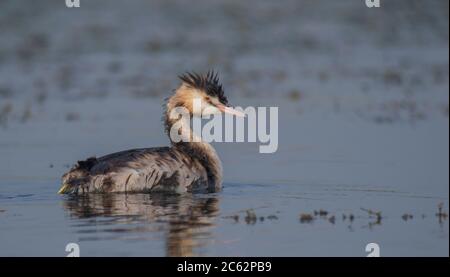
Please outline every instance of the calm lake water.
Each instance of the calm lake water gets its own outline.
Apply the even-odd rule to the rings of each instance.
[[[64,256],[67,243],[79,243],[81,256],[366,256],[367,243],[378,243],[381,256],[449,256],[449,140],[448,1],[384,1],[381,9],[368,9],[361,0],[319,1],[285,0],[283,4],[273,1],[197,1],[200,5],[185,5],[184,1],[104,0],[83,1],[80,9],[67,9],[60,0],[38,1],[17,0],[0,2],[0,256]],[[73,197],[57,195],[61,175],[78,160],[128,149],[169,145],[160,121],[163,101],[179,83],[175,76],[189,70],[203,72],[212,68],[218,71],[231,105],[279,107],[278,150],[272,154],[259,154],[258,143],[214,143],[224,167],[224,190],[214,194],[158,195],[122,194]]]
[[[432,198],[410,197],[391,191],[360,191],[356,189],[332,189],[326,186],[313,189],[302,189],[292,185],[241,185],[227,184],[223,193],[206,195],[165,196],[161,195],[94,195],[89,197],[75,198],[58,196],[46,183],[32,182],[33,187],[38,188],[40,192],[14,195],[1,195],[2,208],[8,210],[0,217],[2,255],[25,256],[64,256],[66,243],[73,242],[79,243],[82,256],[262,256],[270,255],[279,256],[364,256],[366,243],[375,242],[380,245],[382,255],[432,256],[448,254],[448,222],[435,216],[437,200]],[[394,199],[402,206],[410,205],[421,206],[420,212],[412,212],[413,219],[402,219],[402,209],[390,209],[378,204],[383,212],[381,220],[369,215],[352,202],[360,202],[361,197],[371,199],[364,204],[388,202]],[[313,209],[329,211],[327,215],[317,216],[310,222],[300,221],[299,210],[313,213]]]
[[[163,195],[129,194],[93,195],[86,197],[58,196],[59,178],[73,159],[125,149],[130,145],[141,147],[147,144],[147,130],[138,130],[133,123],[146,121],[147,116],[137,117],[119,133],[130,134],[128,141],[113,128],[118,121],[62,123],[54,128],[65,132],[56,133],[36,131],[44,127],[32,124],[5,132],[0,149],[2,160],[0,195],[0,255],[64,256],[66,243],[79,243],[82,256],[299,256],[366,256],[365,247],[370,242],[379,243],[382,256],[448,256],[449,227],[448,220],[443,216],[437,216],[439,203],[443,203],[443,214],[448,212],[448,146],[448,126],[444,129],[446,120],[422,122],[414,126],[409,124],[383,125],[355,121],[352,125],[334,118],[320,120],[315,116],[307,116],[295,121],[305,133],[300,136],[288,135],[292,130],[283,126],[298,117],[292,112],[280,115],[280,149],[274,154],[259,154],[257,144],[215,144],[224,163],[225,179],[223,192],[211,194]],[[76,135],[77,130],[88,129],[101,126],[94,134]],[[164,135],[155,131],[155,145],[164,145]],[[147,103],[132,102],[124,104],[128,107],[152,106]],[[104,105],[113,107],[116,101],[106,101]],[[360,139],[352,144],[347,141],[356,136]],[[288,112],[291,104],[285,104],[281,109]],[[20,134],[31,133],[35,127],[36,132],[32,137]]]

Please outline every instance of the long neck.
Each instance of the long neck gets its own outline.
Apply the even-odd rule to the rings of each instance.
[[[169,99],[164,119],[165,123],[165,128],[173,147],[185,153],[189,156],[198,160],[203,166],[206,169],[208,177],[208,182],[216,186],[220,186],[222,181],[222,167],[221,162],[215,150],[211,144],[202,140],[200,136],[195,133],[191,128],[190,121],[171,119],[170,114],[174,107],[172,99]],[[180,130],[182,140],[178,142],[174,142],[170,136],[170,132],[175,123],[178,131]]]

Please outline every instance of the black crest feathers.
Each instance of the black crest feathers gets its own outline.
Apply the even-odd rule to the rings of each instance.
[[[226,105],[228,104],[227,98],[225,97],[223,88],[219,81],[218,74],[213,71],[208,71],[206,75],[200,75],[194,72],[190,73],[190,72],[180,76],[179,77],[184,83],[193,88],[197,89],[202,90],[211,96],[218,98],[220,102]]]

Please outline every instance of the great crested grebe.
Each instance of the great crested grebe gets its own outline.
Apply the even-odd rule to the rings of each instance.
[[[80,161],[68,172],[62,176],[62,185],[58,193],[63,194],[81,194],[93,192],[103,193],[116,192],[153,192],[158,191],[179,192],[192,192],[197,191],[212,192],[220,190],[222,182],[222,169],[221,162],[214,148],[208,143],[200,139],[192,131],[189,123],[182,126],[190,135],[190,141],[183,140],[176,142],[169,136],[171,143],[171,147],[162,147],[126,150],[97,158],[93,157]],[[183,107],[188,111],[190,116],[199,116],[207,114],[228,113],[243,117],[244,114],[228,106],[228,102],[218,78],[214,72],[209,72],[205,75],[199,75],[195,73],[188,73],[179,77],[182,81],[180,86],[175,91],[174,95],[168,99],[164,116],[165,130],[168,135],[172,127],[176,122],[171,115],[172,110],[178,107]],[[193,105],[194,99],[201,101],[201,110],[194,109]]]

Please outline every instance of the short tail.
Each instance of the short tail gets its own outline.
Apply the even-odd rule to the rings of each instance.
[[[78,188],[81,184],[85,184],[90,178],[90,170],[94,165],[98,163],[98,161],[94,156],[84,161],[79,161],[69,172],[65,173],[62,177],[62,187],[58,190],[58,194],[71,194],[76,192]]]

